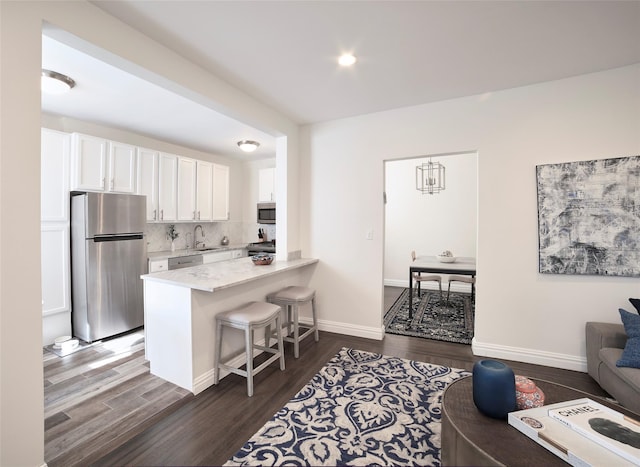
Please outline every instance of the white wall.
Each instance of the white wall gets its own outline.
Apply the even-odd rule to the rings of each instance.
[[[0,244],[0,360],[1,364],[0,419],[0,465],[33,466],[44,464],[42,333],[39,220],[40,206],[40,128],[41,124],[40,97],[41,41],[42,27],[58,27],[123,59],[123,63],[136,64],[145,69],[146,76],[183,93],[242,122],[252,125],[279,138],[284,138],[293,145],[276,154],[279,167],[287,168],[289,159],[295,160],[286,179],[297,179],[297,168],[298,126],[285,117],[168,49],[156,43],[84,1],[36,2],[3,2],[0,6],[0,91],[2,102],[0,124]],[[281,249],[297,249],[299,240],[297,210],[289,207],[283,202],[289,218],[286,235],[279,235]],[[290,196],[296,197],[297,182],[288,187]],[[18,245],[30,245],[25,250]]]
[[[304,158],[301,185],[308,188],[304,196],[310,223],[305,228],[304,252],[321,260],[311,285],[318,289],[319,315],[325,326],[335,329],[343,322],[347,331],[369,335],[382,330],[383,239],[383,161],[412,155],[478,151],[478,273],[474,353],[581,370],[585,369],[584,323],[590,320],[618,322],[617,307],[628,307],[627,297],[640,295],[640,278],[545,275],[537,273],[537,215],[535,165],[640,154],[640,64],[619,69],[489,94],[400,109],[318,124],[305,128]],[[365,232],[373,228],[374,240],[365,241]]]
[[[439,162],[445,167],[446,188],[442,192],[431,194],[424,194],[416,189],[416,166],[428,162],[429,158],[418,158],[389,161],[385,163],[385,184],[386,202],[384,213],[384,284],[408,288],[408,273],[407,266],[410,260],[410,251],[415,250],[418,255],[435,255],[449,249],[455,256],[476,257],[477,225],[477,153],[462,153],[431,158],[434,163]]]

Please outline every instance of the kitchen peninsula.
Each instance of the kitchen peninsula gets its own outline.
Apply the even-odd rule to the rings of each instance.
[[[264,301],[267,294],[289,285],[308,285],[318,259],[277,260],[266,266],[257,266],[247,257],[210,264],[143,275],[144,287],[146,357],[149,361],[151,373],[197,394],[213,384],[214,377],[215,315],[251,301]],[[244,348],[244,338],[242,332],[232,329],[225,332],[222,351],[225,356],[236,352],[240,354]],[[239,354],[238,365],[242,364],[244,358]],[[255,336],[258,343],[265,336]]]

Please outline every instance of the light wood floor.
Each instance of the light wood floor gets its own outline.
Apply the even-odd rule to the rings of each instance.
[[[193,397],[189,392],[150,374],[148,363],[144,357],[143,332],[135,332],[127,335],[98,344],[62,358],[48,351],[43,352],[45,405],[45,460],[49,466],[87,465],[153,424],[156,420],[177,407],[179,402]]]
[[[299,359],[293,359],[291,344],[285,344],[286,370],[282,373],[274,363],[255,377],[255,394],[250,399],[246,395],[246,380],[236,375],[228,375],[219,384],[204,391],[197,396],[185,396],[168,409],[127,433],[122,433],[102,447],[92,449],[90,442],[85,449],[91,450],[88,455],[76,453],[71,457],[52,463],[46,458],[49,465],[154,465],[220,465],[227,461],[252,435],[300,389],[306,384],[321,367],[343,347],[348,347],[469,370],[479,358],[472,355],[470,346],[387,334],[381,341],[321,332],[318,344],[311,337],[301,343]],[[589,376],[583,373],[507,361],[516,373],[560,383],[597,395],[606,395]],[[385,288],[385,310],[392,305],[402,288]],[[124,407],[135,407],[136,403],[128,400],[130,396],[123,395],[120,400]],[[156,387],[156,393],[171,393],[175,390],[161,385]],[[95,434],[99,442],[106,435]]]

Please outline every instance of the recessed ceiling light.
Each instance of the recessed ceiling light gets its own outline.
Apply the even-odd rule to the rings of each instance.
[[[41,78],[41,90],[50,94],[61,94],[70,90],[75,86],[75,81],[66,75],[50,70],[42,69]]]
[[[344,54],[339,57],[338,62],[341,66],[350,66],[354,64],[357,60],[355,56],[351,54]]]
[[[242,140],[237,143],[237,144],[243,152],[252,152],[256,150],[260,145],[258,142],[249,140]]]

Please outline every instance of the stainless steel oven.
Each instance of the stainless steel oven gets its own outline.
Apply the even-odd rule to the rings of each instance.
[[[257,203],[257,224],[276,224],[276,207],[275,203]]]

